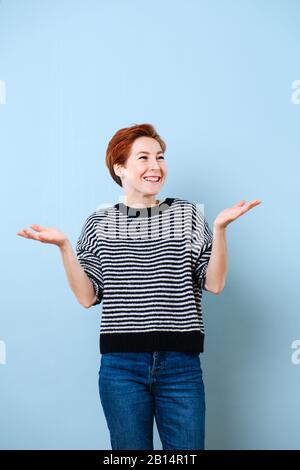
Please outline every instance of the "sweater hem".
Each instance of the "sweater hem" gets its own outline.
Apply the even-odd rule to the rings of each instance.
[[[144,352],[167,351],[175,351],[195,353],[200,353],[204,351],[204,335],[201,331],[175,332],[165,332],[153,331],[155,332],[131,333],[100,333],[99,345],[101,354],[112,352]]]

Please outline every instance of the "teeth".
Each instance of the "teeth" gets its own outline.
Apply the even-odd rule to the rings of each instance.
[[[155,182],[158,182],[160,178],[158,177],[145,177],[143,178],[147,181]]]

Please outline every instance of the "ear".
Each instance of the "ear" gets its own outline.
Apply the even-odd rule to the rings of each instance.
[[[113,167],[114,171],[117,176],[121,177],[122,174],[121,167],[119,164],[114,164]]]

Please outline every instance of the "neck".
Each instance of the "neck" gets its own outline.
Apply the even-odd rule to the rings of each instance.
[[[152,207],[159,204],[160,202],[156,197],[155,195],[150,195],[132,196],[127,194],[123,196],[123,202],[126,206],[131,207],[139,207],[137,208],[144,207]]]

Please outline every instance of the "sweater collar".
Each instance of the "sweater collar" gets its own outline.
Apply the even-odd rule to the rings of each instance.
[[[118,203],[113,206],[122,214],[129,217],[152,217],[161,213],[169,209],[174,201],[175,198],[164,198],[160,204],[150,207],[132,207],[128,206],[123,203]]]

